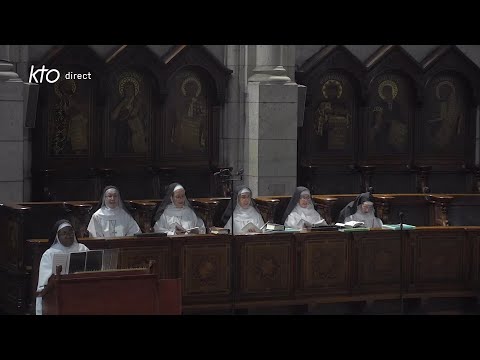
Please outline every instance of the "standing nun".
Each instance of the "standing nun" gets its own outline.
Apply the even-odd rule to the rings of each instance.
[[[197,216],[193,208],[185,195],[185,190],[183,186],[178,183],[171,183],[168,188],[165,196],[162,202],[158,207],[152,220],[154,231],[167,233],[167,235],[174,235],[185,234],[188,229],[198,227],[198,233],[205,234],[206,230],[203,220]]]
[[[50,236],[48,244],[51,246],[43,253],[40,263],[37,288],[37,292],[42,291],[47,284],[50,277],[53,273],[53,260],[54,254],[59,253],[68,254],[74,252],[90,251],[84,244],[78,243],[74,230],[70,222],[66,220],[60,220],[55,223]],[[42,315],[42,297],[37,295],[36,302],[36,315]],[[62,269],[63,273],[67,269]]]

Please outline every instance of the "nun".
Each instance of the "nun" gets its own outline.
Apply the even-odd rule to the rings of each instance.
[[[104,188],[102,195],[91,218],[87,229],[91,237],[115,237],[132,236],[142,231],[130,212],[130,208],[122,199],[118,188],[110,185]]]
[[[357,196],[356,199],[350,202],[341,210],[339,214],[338,221],[336,222],[343,223],[352,215],[357,213],[357,209],[363,202],[368,201],[372,203],[373,203],[374,200],[371,192],[364,192]]]
[[[243,228],[250,223],[254,224],[257,228],[261,229],[265,223],[252,197],[252,193],[251,189],[244,185],[240,185],[235,188],[233,196],[235,203],[235,207],[233,211],[233,234],[236,235],[244,234],[248,232],[255,232],[255,229],[251,228],[243,232]],[[224,228],[229,229],[232,233],[232,198],[230,201],[222,216],[222,220],[225,224]]]
[[[364,197],[359,199],[359,203],[356,207],[355,212],[351,215],[350,215],[345,218],[345,222],[353,221],[360,222],[364,222],[364,227],[369,228],[382,228],[383,224],[382,220],[375,216],[374,208],[374,204],[368,197]]]
[[[318,212],[315,209],[312,200],[310,192],[306,187],[301,186],[296,188],[295,192],[291,198],[282,218],[282,222],[287,227],[298,229],[307,229],[313,226],[324,226],[328,225]]]
[[[184,187],[178,183],[171,183],[168,188],[165,196],[162,202],[157,207],[152,220],[153,227],[155,232],[160,232],[167,233],[167,235],[179,235],[189,233],[195,233],[206,234],[206,229],[203,220],[197,216],[192,206],[186,197]]]
[[[56,222],[49,237],[49,247],[42,255],[40,263],[37,288],[37,292],[42,291],[47,284],[49,279],[53,273],[53,262],[54,254],[60,253],[67,254],[75,252],[90,251],[84,244],[78,243],[74,230],[70,222],[62,219]],[[42,315],[42,297],[37,295],[36,302],[36,315]]]

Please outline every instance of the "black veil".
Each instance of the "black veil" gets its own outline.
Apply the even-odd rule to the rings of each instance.
[[[114,189],[117,191],[119,198],[119,206],[122,208],[133,217],[133,209],[131,205],[127,202],[124,202],[119,189],[118,187],[111,185],[107,185],[103,190],[100,198],[97,204],[93,210],[92,213],[94,213],[105,205],[105,195],[106,191],[110,189]]]
[[[289,215],[298,203],[300,199],[300,196],[302,192],[306,191],[310,192],[308,188],[301,186],[300,186],[295,189],[295,191],[290,200],[283,215],[281,220],[281,224],[284,224]],[[312,203],[313,205],[313,200]]]
[[[338,221],[339,222],[343,223],[347,217],[356,213],[357,211],[357,207],[361,205],[363,203],[367,201],[375,202],[374,201],[374,200],[371,192],[366,192],[357,196],[357,198],[349,203],[341,210],[339,214]]]
[[[173,203],[172,202],[172,197],[175,187],[180,186],[184,187],[180,184],[176,182],[169,184],[166,193],[161,203],[157,204],[157,205],[153,213],[154,214],[151,221],[151,224],[152,228],[155,224],[157,220],[158,221],[168,205]],[[185,205],[183,206],[187,206],[193,210],[196,215],[195,211],[188,200],[187,196],[185,199]]]
[[[261,216],[261,213],[258,208],[252,196],[252,192],[250,188],[243,184],[240,184],[234,188],[233,198],[235,202],[234,206],[234,210],[238,203],[238,196],[241,190],[246,189],[250,192],[251,198],[251,200],[250,205],[255,208],[255,209]],[[232,200],[231,198],[221,218],[224,227],[232,215]]]

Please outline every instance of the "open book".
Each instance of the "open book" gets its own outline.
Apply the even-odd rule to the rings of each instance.
[[[313,229],[322,228],[326,226],[329,226],[324,222],[315,223],[311,223],[309,222],[304,220],[304,226],[308,229]]]
[[[267,222],[262,228],[264,232],[271,231],[284,231],[285,229],[285,225],[277,224],[273,223],[269,223]]]
[[[262,230],[254,224],[251,222],[248,223],[248,224],[244,226],[241,230],[242,233],[262,233]]]
[[[104,250],[94,250],[79,252],[74,252],[66,254],[64,253],[55,253],[53,257],[52,271],[55,275],[57,265],[62,265],[62,270],[61,274],[69,274],[79,272],[117,269],[119,249],[106,249]]]
[[[216,227],[211,227],[210,229],[210,233],[213,234],[229,234],[230,230],[226,228]]]
[[[187,229],[186,229],[181,225],[177,223],[175,226],[176,230],[178,230],[187,234],[199,234],[200,232],[200,231],[199,227],[194,227]]]
[[[354,220],[343,223],[336,223],[335,225],[339,227],[340,228],[360,228],[365,227],[365,223],[364,222],[356,221],[352,221]]]

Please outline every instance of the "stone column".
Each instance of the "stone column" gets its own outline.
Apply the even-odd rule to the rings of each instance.
[[[297,115],[298,85],[289,78],[282,62],[282,45],[256,45],[256,65],[253,71],[253,75],[248,79],[247,92],[247,110],[244,145],[244,157],[245,181],[251,188],[254,196],[279,195],[287,195],[292,193],[296,185],[297,165]]]
[[[11,61],[11,45],[0,45],[0,152],[3,156],[0,156],[0,203],[24,201],[24,152],[23,91],[24,86],[23,82],[15,71],[14,66]]]
[[[254,82],[258,81],[261,82],[266,81],[279,83],[290,82],[291,80],[287,75],[287,71],[281,62],[282,60],[282,45],[256,45],[256,66],[253,71],[255,74],[249,80],[249,82]]]
[[[232,167],[236,173],[243,165],[243,141],[245,122],[245,67],[246,45],[225,45],[225,58],[224,60],[225,66],[233,71],[231,77],[228,82],[227,98],[223,112],[223,119],[220,134],[220,150],[219,165],[225,167]]]

